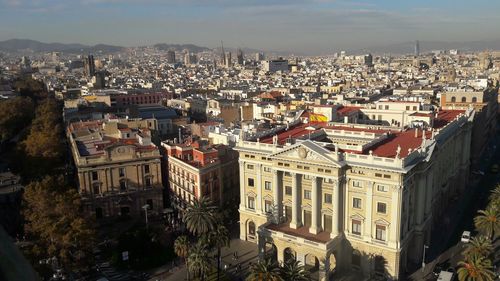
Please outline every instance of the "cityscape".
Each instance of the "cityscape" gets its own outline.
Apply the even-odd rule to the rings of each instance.
[[[499,4],[480,0],[474,6],[462,0],[424,3],[325,1],[167,1],[77,1],[73,3],[43,0],[37,1],[0,1],[0,85],[0,280],[177,281],[216,281],[393,280],[500,281],[500,40],[497,34]]]

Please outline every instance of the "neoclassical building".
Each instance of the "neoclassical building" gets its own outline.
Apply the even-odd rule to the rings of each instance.
[[[149,214],[160,214],[163,210],[163,189],[161,171],[161,157],[158,147],[151,142],[151,130],[157,130],[155,119],[110,119],[106,120],[71,123],[66,130],[70,141],[73,158],[77,169],[78,190],[82,198],[83,207],[86,213],[95,217],[99,220],[108,218],[112,219],[122,216],[139,217],[144,214],[144,207],[147,203]]]
[[[291,259],[299,260],[314,272],[313,277],[319,280],[328,280],[333,272],[357,271],[365,276],[381,275],[394,279],[400,278],[408,268],[421,262],[423,246],[431,243],[431,228],[442,221],[441,212],[465,190],[469,168],[471,133],[473,114],[472,110],[443,110],[426,115],[427,120],[422,127],[401,128],[338,123],[298,124],[275,134],[254,139],[241,140],[235,149],[239,152],[240,189],[240,239],[258,243],[261,258],[268,257],[281,262]]]

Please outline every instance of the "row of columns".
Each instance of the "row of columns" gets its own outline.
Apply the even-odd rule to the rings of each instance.
[[[322,178],[313,176],[312,181],[311,197],[312,205],[310,233],[317,234],[322,230],[321,225],[321,206],[322,194],[320,185]],[[295,229],[302,226],[302,189],[298,178],[301,174],[295,173],[291,173],[292,179],[292,218],[290,223],[290,227]],[[274,204],[273,221],[277,224],[281,222],[283,214],[283,171],[272,169],[273,178],[272,183],[273,200]],[[333,196],[332,228],[331,237],[333,238],[337,236],[339,232],[339,218],[341,210],[340,186],[338,181],[334,181]],[[266,214],[262,204],[263,200],[262,191],[262,164],[253,164],[256,170],[256,177],[255,186],[256,190],[255,211],[260,214]],[[240,161],[240,182],[245,188],[247,185],[245,173],[245,163]],[[246,190],[240,191],[240,209],[246,209],[247,201]]]

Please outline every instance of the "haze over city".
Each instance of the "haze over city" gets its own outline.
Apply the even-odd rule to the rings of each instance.
[[[355,50],[417,40],[457,42],[500,39],[498,34],[500,2],[484,0],[474,1],[459,0],[429,1],[384,1],[308,0],[304,1],[266,0],[219,0],[215,1],[193,0],[184,1],[176,0],[159,1],[155,0],[136,1],[132,0],[86,0],[72,1],[50,0],[27,1],[23,0],[1,0],[0,5],[0,40],[23,38],[49,42],[96,44],[100,43],[124,46],[139,46],[160,43],[191,43],[212,48],[219,46],[222,39],[230,47],[245,47],[270,51],[285,51],[311,55],[318,54],[328,54],[342,49]]]

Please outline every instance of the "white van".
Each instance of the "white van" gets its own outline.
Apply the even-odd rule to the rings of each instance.
[[[454,276],[455,275],[451,272],[445,271],[441,271],[439,275],[437,280],[440,281],[452,281]]]

